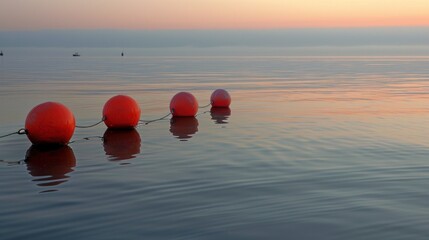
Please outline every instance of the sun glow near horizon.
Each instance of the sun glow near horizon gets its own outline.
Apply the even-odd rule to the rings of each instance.
[[[376,1],[368,0],[338,0],[324,1],[304,0],[296,1],[274,0],[238,0],[232,1],[222,0],[212,1],[190,0],[160,0],[156,1],[140,0],[125,0],[121,1],[105,0],[68,0],[58,1],[42,0],[36,1],[24,0],[20,1],[12,0],[3,0],[2,9],[7,9],[0,16],[0,30],[74,29],[216,29],[263,29],[284,28],[319,27],[323,28],[334,27],[368,27],[391,26],[429,26],[429,2],[425,0],[380,0]]]

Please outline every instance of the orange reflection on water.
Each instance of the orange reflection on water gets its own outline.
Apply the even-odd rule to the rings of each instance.
[[[141,141],[140,135],[136,129],[107,129],[103,136],[103,142],[104,150],[107,156],[109,156],[109,160],[114,161],[126,160],[134,158],[140,153]]]
[[[198,132],[198,127],[199,123],[197,119],[194,117],[173,117],[170,121],[170,132],[177,138],[181,141],[186,141],[191,138],[192,138],[192,136]]]
[[[57,146],[52,148],[37,146],[33,145],[27,150],[25,162],[26,162],[28,171],[31,176],[35,177],[33,181],[42,183],[36,184],[39,186],[54,186],[66,182],[69,177],[67,174],[73,172],[73,169],[76,165],[76,159],[72,149],[68,146]]]
[[[228,123],[228,119],[231,114],[231,109],[229,108],[220,108],[212,107],[210,111],[211,115],[211,119],[214,120],[215,124],[226,124]]]

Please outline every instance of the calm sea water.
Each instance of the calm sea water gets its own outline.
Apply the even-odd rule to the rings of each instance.
[[[0,58],[0,136],[23,127],[26,115],[35,105],[47,101],[58,101],[70,107],[80,125],[92,124],[100,120],[102,107],[109,98],[118,94],[128,94],[140,103],[143,119],[153,119],[166,115],[171,97],[180,90],[194,93],[201,105],[207,105],[212,90],[223,87],[230,92],[233,102],[230,109],[219,110],[201,109],[197,118],[166,120],[139,126],[136,130],[123,132],[106,130],[104,124],[88,129],[76,129],[72,143],[67,147],[46,150],[33,147],[25,136],[12,136],[0,140],[0,239],[296,239],[427,239],[429,233],[429,57],[296,57],[278,54],[238,56],[218,53],[210,55],[174,54],[145,54],[136,50],[127,50],[124,58],[119,56],[122,49],[85,49],[79,58],[70,57],[75,49],[13,49]]]

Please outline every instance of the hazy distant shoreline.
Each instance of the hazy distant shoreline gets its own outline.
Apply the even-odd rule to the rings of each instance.
[[[363,56],[384,57],[388,56],[395,57],[429,57],[429,46],[422,46],[363,46],[319,47],[176,47],[154,48],[140,48],[100,47],[14,47],[2,48],[5,55],[1,58],[6,59],[13,57],[34,57],[38,58],[53,57],[72,57],[72,53],[79,52],[82,58],[93,57],[120,57],[123,50],[126,58],[139,57],[206,57],[210,58],[219,57],[317,57],[352,57]]]
[[[0,31],[0,48],[13,47],[94,47],[108,48],[112,47],[129,48],[151,48],[196,47],[301,47],[334,47],[379,46],[416,46],[425,47],[429,46],[427,39],[429,35],[429,27],[381,27],[377,28],[332,28],[272,30],[144,30],[140,31],[136,30],[51,30],[29,31]]]

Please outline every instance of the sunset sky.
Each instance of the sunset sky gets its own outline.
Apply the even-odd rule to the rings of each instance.
[[[399,26],[429,26],[429,0],[297,0],[293,1],[289,0],[62,0],[58,1],[50,0],[1,0],[0,31],[19,30],[70,29],[123,29],[138,30],[148,29],[152,30],[163,29],[264,29],[303,28],[360,27]]]

